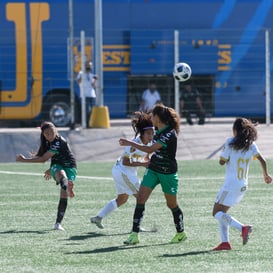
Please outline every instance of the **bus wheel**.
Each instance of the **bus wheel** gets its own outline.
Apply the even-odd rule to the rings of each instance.
[[[54,126],[61,127],[70,126],[71,118],[70,105],[69,96],[60,94],[52,94],[46,98],[44,102],[42,115],[44,120],[46,120],[50,121],[56,125]]]

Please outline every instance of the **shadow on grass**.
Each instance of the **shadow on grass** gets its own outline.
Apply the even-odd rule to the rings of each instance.
[[[217,251],[209,250],[206,250],[202,251],[196,251],[186,252],[178,254],[164,254],[158,257],[169,258],[176,257],[193,256],[197,255],[212,254],[218,253]]]
[[[44,230],[40,231],[34,230],[8,230],[6,231],[0,232],[0,236],[2,234],[46,234],[50,232],[51,231],[53,230]]]
[[[127,251],[131,249],[138,249],[150,247],[157,246],[162,246],[169,245],[169,243],[164,243],[160,244],[156,244],[139,246],[133,245],[128,246],[124,245],[107,247],[105,248],[95,248],[97,249],[83,251],[71,252],[63,253],[68,255],[75,254],[93,254],[104,253],[108,253],[118,251],[127,250]]]
[[[127,235],[128,233],[109,234],[105,234],[96,232],[89,232],[89,233],[81,235],[78,235],[72,236],[66,240],[68,240],[79,241],[88,239],[93,238],[101,237],[112,236],[110,237],[114,236]]]

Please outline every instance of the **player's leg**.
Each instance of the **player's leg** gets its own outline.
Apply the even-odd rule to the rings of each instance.
[[[230,207],[228,206],[224,206],[224,205],[219,203],[215,203],[213,209],[213,217],[218,220],[220,237],[221,238],[221,242],[218,246],[213,249],[216,250],[230,250],[231,248],[231,246],[229,240],[229,224],[225,221],[223,216],[224,216]]]
[[[129,245],[131,244],[135,244],[139,242],[138,235],[138,234],[140,230],[140,226],[144,216],[145,206],[145,204],[153,190],[159,182],[159,180],[157,176],[157,173],[149,169],[146,169],[137,196],[137,203],[134,211],[132,232],[124,243],[125,244]]]
[[[114,165],[112,169],[112,174],[114,181],[117,194],[117,198],[110,201],[100,210],[96,216],[90,218],[91,223],[92,223],[96,224],[100,229],[104,228],[104,225],[102,223],[102,219],[114,211],[125,203],[127,202],[129,195],[133,195],[132,194],[137,192],[137,190],[129,177],[120,170],[119,166],[115,165]],[[138,179],[136,175],[136,177],[138,183]]]
[[[239,203],[242,199],[244,195],[244,191],[228,191],[224,189],[221,189],[218,194],[216,199],[215,202],[213,210],[213,216],[217,219],[221,219],[222,222],[233,227],[234,228],[239,229],[237,230],[242,231],[243,224],[229,214],[227,213],[230,207],[234,206],[234,205]]]
[[[91,223],[98,225],[96,226],[102,229],[104,228],[104,225],[102,223],[102,219],[107,216],[114,211],[119,207],[125,203],[126,203],[128,199],[128,195],[126,194],[119,194],[116,199],[114,199],[110,201],[100,210],[96,216],[90,218]]]
[[[63,219],[67,208],[67,204],[68,192],[68,190],[71,197],[71,191],[69,191],[69,183],[72,183],[72,186],[76,178],[77,172],[78,171],[74,168],[63,170],[61,166],[57,165],[53,165],[50,169],[51,174],[54,178],[57,184],[60,184],[61,187],[60,192],[60,197],[58,206],[57,211],[57,216],[56,221],[54,227],[57,230],[64,230],[62,226],[61,227],[61,223]]]
[[[145,186],[143,186],[141,184],[139,192],[137,196],[137,202],[134,213],[133,220],[133,226],[132,231],[135,232],[139,232],[140,225],[142,221],[144,214],[145,208],[145,204],[149,197],[153,189]]]
[[[139,243],[138,233],[140,232],[141,226],[140,226],[144,216],[145,206],[145,204],[149,197],[153,189],[141,185],[140,188],[139,192],[137,196],[137,202],[134,213],[133,218],[133,224],[132,231],[128,238],[124,242],[124,244],[129,245],[133,245]]]
[[[75,196],[74,191],[74,184],[76,180],[77,174],[77,169],[75,168],[64,168],[65,172],[68,182],[67,191],[70,198],[73,198]]]
[[[176,232],[175,236],[172,238],[171,243],[178,243],[186,240],[187,238],[186,234],[184,231],[184,226],[183,213],[181,208],[179,207],[177,199],[178,185],[178,177],[177,173],[173,173],[175,174],[158,174],[162,190],[164,194],[166,201],[167,207],[171,210],[173,217],[174,225],[175,223]]]
[[[67,192],[63,189],[61,187],[60,192],[60,197],[58,206],[57,211],[57,215],[54,227],[54,229],[63,231],[64,229],[61,224],[62,221],[64,217],[67,207]]]
[[[184,230],[184,226],[183,213],[181,209],[178,204],[177,200],[177,196],[172,194],[166,193],[164,193],[168,208],[170,208],[171,212],[172,212],[174,224],[175,224],[176,232],[175,236],[172,238],[170,242],[173,243],[179,243],[185,241],[187,238],[187,236]]]
[[[221,189],[218,194],[216,199],[215,202],[213,210],[213,215],[218,221],[218,222],[224,224],[222,225],[230,226],[234,228],[239,230],[243,239],[243,244],[246,244],[248,240],[249,234],[252,231],[252,227],[248,225],[244,225],[235,218],[229,214],[227,213],[229,209],[229,208],[238,203],[241,201],[244,195],[244,191],[227,191],[223,189]]]
[[[60,195],[59,204],[58,204],[56,221],[54,225],[54,229],[63,231],[64,229],[61,225],[67,206],[67,194],[66,189],[63,188],[61,184]],[[56,185],[57,185],[61,183],[61,177],[66,176],[64,171],[60,165],[55,164],[50,167],[50,171],[51,175],[54,179],[56,181]],[[68,185],[68,180],[67,183]]]
[[[68,179],[65,171],[62,166],[61,166],[57,164],[53,164],[55,165],[51,166],[50,171],[52,176],[56,182],[56,185],[59,185],[60,183],[60,186],[63,190],[67,191],[68,187]]]

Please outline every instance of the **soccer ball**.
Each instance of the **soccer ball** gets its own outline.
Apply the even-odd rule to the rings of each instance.
[[[191,67],[186,63],[180,62],[182,63],[179,63],[175,64],[173,72],[173,75],[176,80],[183,82],[189,80],[191,76],[192,72]]]

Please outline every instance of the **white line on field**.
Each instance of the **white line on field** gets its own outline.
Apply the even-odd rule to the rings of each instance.
[[[19,175],[24,175],[28,176],[26,175],[33,176],[43,176],[43,174],[39,173],[23,172],[4,171],[0,171],[0,174],[4,174]],[[77,178],[82,179],[88,179],[92,180],[90,179],[107,180],[114,180],[110,177],[100,177],[84,176],[77,176]]]
[[[196,176],[194,177],[181,177],[181,180],[217,180],[222,179],[223,181],[224,177],[222,176],[214,177]],[[4,174],[19,175],[38,176],[42,176],[44,175],[40,173],[24,172],[5,171],[1,171],[0,169],[0,174]],[[78,179],[86,179],[90,180],[94,179],[101,180],[113,180],[113,178],[111,177],[103,177],[85,176],[77,176]],[[257,176],[251,175],[248,177],[254,179],[258,178],[262,178],[262,176]]]

